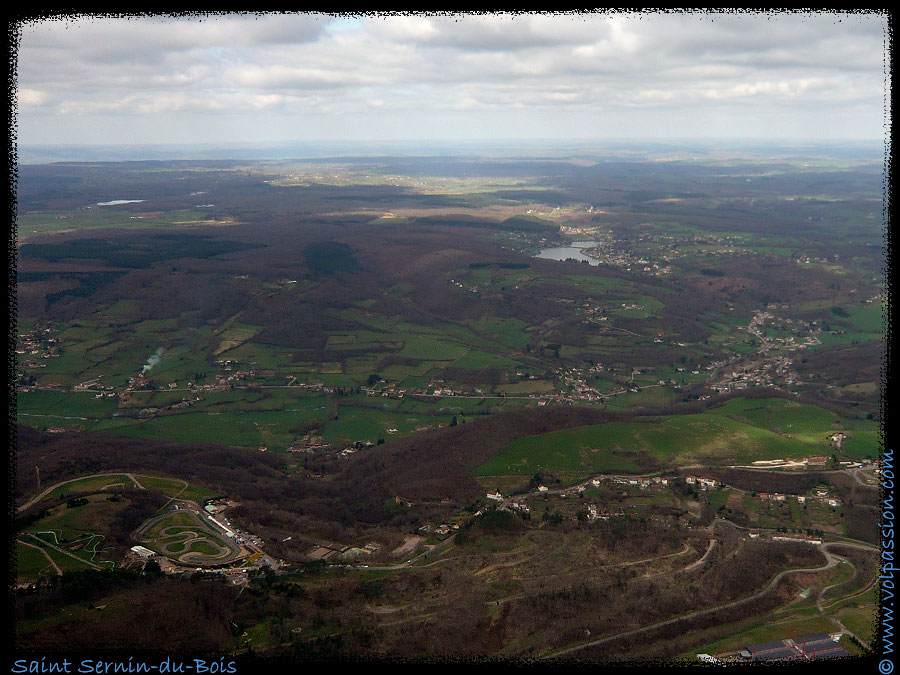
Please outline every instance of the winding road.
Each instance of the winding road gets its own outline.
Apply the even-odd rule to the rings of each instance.
[[[57,483],[47,488],[36,496],[21,506],[16,509],[16,513],[21,513],[40,501],[56,489],[64,485],[93,478],[107,476],[127,476],[138,489],[146,489],[136,478],[133,474],[125,472],[110,472],[108,473],[100,473],[71,479]]]
[[[542,658],[549,659],[556,658],[588,648],[598,646],[619,639],[628,637],[659,628],[676,624],[680,622],[740,605],[761,598],[775,588],[780,581],[787,575],[801,573],[820,572],[831,568],[838,564],[840,557],[829,552],[828,547],[832,544],[822,544],[822,551],[826,558],[826,564],[818,567],[784,570],[776,574],[762,590],[750,596],[715,607],[695,611],[685,615],[628,631],[590,641],[582,644],[566,648],[543,656]]]

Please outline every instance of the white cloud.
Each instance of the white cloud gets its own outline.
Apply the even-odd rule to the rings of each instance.
[[[252,89],[310,89],[331,88],[364,83],[365,79],[352,72],[313,67],[247,64],[238,64],[224,69],[223,78],[227,83]]]
[[[537,129],[571,117],[620,110],[625,121],[637,114],[666,116],[666,128],[676,128],[682,120],[697,119],[732,102],[752,103],[754,116],[767,110],[796,118],[784,128],[818,128],[803,121],[835,115],[858,120],[859,135],[880,134],[884,95],[884,18],[874,15],[820,14],[743,14],[713,13],[663,13],[426,15],[334,18],[324,15],[237,15],[166,18],[47,20],[23,26],[18,65],[19,141],[52,137],[64,116],[69,129],[84,129],[85,138],[100,135],[107,115],[146,129],[144,117],[155,115],[209,115],[209,134],[220,128],[211,121],[218,115],[246,115],[245,128],[253,128],[254,115],[266,113],[265,128],[294,128],[297,115],[339,118],[346,128],[392,129],[400,136],[408,128],[439,129],[446,115],[490,115],[491,123],[527,130],[530,113]],[[735,111],[735,130],[752,126]],[[284,124],[271,123],[282,115]]]
[[[19,108],[26,107],[44,106],[50,99],[48,92],[32,89],[19,89],[17,92],[17,100]]]

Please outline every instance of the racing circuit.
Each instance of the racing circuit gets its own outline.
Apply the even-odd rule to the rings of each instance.
[[[188,508],[180,506],[147,521],[135,532],[135,536],[148,548],[178,563],[189,565],[219,565],[231,563],[248,552],[224,532],[218,532],[199,515]]]

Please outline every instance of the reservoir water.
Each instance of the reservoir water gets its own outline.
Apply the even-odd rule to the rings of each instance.
[[[581,250],[599,245],[603,242],[595,241],[573,241],[568,246],[562,247],[553,247],[543,249],[535,256],[539,258],[557,260],[563,261],[570,258],[574,259],[580,262],[585,261],[592,265],[600,265],[599,261],[583,254]]]
[[[140,199],[117,199],[112,201],[104,202],[100,202],[95,205],[100,206],[105,206],[118,205],[132,203],[140,203],[146,200]]]

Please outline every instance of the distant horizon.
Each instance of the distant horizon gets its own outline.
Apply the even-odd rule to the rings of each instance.
[[[335,15],[322,12],[202,14],[106,17],[60,14],[19,23],[14,99],[17,140],[23,143],[204,143],[270,144],[269,139],[304,138],[314,142],[417,143],[497,142],[501,139],[547,139],[560,144],[577,138],[654,139],[880,139],[890,124],[889,24],[887,11],[632,11],[607,10],[590,12],[380,13]]]
[[[670,150],[683,152],[698,151],[791,151],[796,152],[837,150],[886,151],[887,139],[860,138],[854,139],[765,138],[761,137],[713,138],[672,137],[647,139],[627,138],[558,139],[554,138],[463,139],[311,140],[155,143],[48,143],[44,144],[22,143],[16,146],[19,164],[37,164],[71,161],[191,161],[320,159],[340,157],[354,151],[360,156],[396,156],[485,155],[505,152],[516,154],[535,152],[548,153],[547,156],[620,150],[624,151],[645,152]],[[304,150],[310,154],[298,157],[289,153]]]

